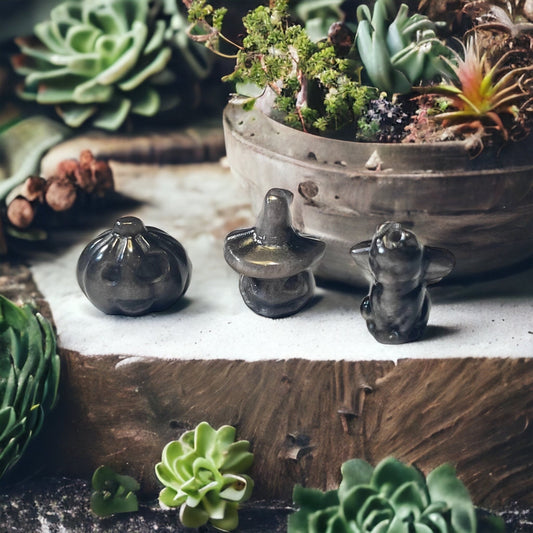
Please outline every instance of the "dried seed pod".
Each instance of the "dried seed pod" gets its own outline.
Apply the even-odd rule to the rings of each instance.
[[[44,194],[46,186],[46,180],[39,176],[30,176],[24,183],[20,191],[20,195],[24,196],[28,200],[31,202],[36,201],[43,202],[44,198]]]
[[[7,218],[12,225],[20,229],[24,229],[30,226],[34,219],[35,215],[35,209],[32,203],[26,198],[19,195],[10,203],[7,209]]]
[[[93,173],[93,178],[95,182],[95,193],[99,196],[104,196],[108,192],[114,190],[114,184],[113,173],[107,162],[103,161],[94,160],[92,166],[91,164],[91,169]]]
[[[92,164],[94,161],[93,153],[89,150],[84,150],[80,153],[78,169],[76,175],[76,179],[79,186],[85,191],[89,193],[93,192],[96,184],[93,175],[92,168]]]
[[[68,159],[60,162],[56,169],[55,175],[60,178],[64,179],[68,179],[69,181],[76,182],[77,180],[77,175],[79,172],[79,162],[74,159]]]
[[[47,186],[45,196],[46,203],[55,211],[65,211],[72,207],[76,199],[77,195],[76,187],[70,180],[53,176],[47,180]]]
[[[342,22],[334,22],[330,27],[328,33],[328,39],[334,47],[337,53],[341,57],[346,57],[353,45],[355,39],[355,35],[348,25]]]
[[[105,196],[106,193],[114,189],[114,185],[113,174],[111,169],[106,161],[96,160],[90,150],[84,150],[80,153],[79,164],[79,168],[76,175],[77,182],[82,189],[89,193],[95,193],[99,196]]]
[[[80,166],[89,168],[92,161],[94,161],[94,156],[90,150],[86,149],[80,152],[80,155],[79,160]]]

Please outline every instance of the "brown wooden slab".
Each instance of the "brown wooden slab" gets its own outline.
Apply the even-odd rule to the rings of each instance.
[[[477,505],[498,509],[516,502],[523,507],[533,507],[533,358],[504,358],[406,359],[399,362],[315,361],[296,359],[247,363],[239,360],[165,360],[114,355],[88,356],[61,349],[62,367],[59,404],[25,459],[26,470],[89,478],[99,465],[106,464],[141,481],[145,495],[155,496],[160,488],[154,474],[154,466],[159,460],[163,446],[204,419],[216,427],[229,423],[237,427],[238,438],[250,440],[256,459],[251,473],[257,483],[254,498],[289,501],[295,482],[324,489],[338,485],[340,464],[351,457],[361,457],[374,464],[389,454],[416,464],[426,472],[445,462],[453,463]],[[0,292],[14,300],[35,301],[41,310],[50,315],[25,265],[5,262],[0,263]]]
[[[164,445],[205,419],[216,427],[227,423],[237,427],[239,438],[250,440],[256,457],[251,474],[256,481],[256,498],[289,500],[295,483],[327,489],[338,485],[340,464],[351,457],[362,457],[374,464],[389,454],[416,464],[426,472],[446,461],[454,464],[477,504],[496,509],[518,500],[524,506],[533,506],[533,430],[530,421],[533,416],[533,361],[529,359],[479,359],[405,360],[396,365],[388,362],[316,362],[299,359],[265,362],[132,359],[116,356],[88,357],[72,352],[62,352],[64,366],[60,405],[53,427],[49,427],[46,436],[51,469],[71,475],[89,477],[97,466],[104,463],[141,480],[145,492],[154,496],[160,488],[152,472]]]

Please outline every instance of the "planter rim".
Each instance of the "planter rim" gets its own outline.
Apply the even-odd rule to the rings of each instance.
[[[501,169],[505,168],[507,173],[520,172],[529,167],[533,170],[533,136],[529,136],[522,141],[512,142],[498,149],[487,147],[476,157],[472,157],[467,150],[467,141],[461,140],[430,143],[375,143],[345,140],[324,137],[294,129],[272,118],[261,109],[244,110],[242,105],[229,102],[224,110],[223,119],[229,125],[233,135],[238,134],[241,142],[250,146],[259,147],[279,159],[285,158],[304,166],[314,167],[318,164],[323,164],[330,172],[334,169],[340,173],[380,178],[416,178],[420,176],[426,178],[437,177],[462,178],[466,175],[501,173]],[[368,168],[369,157],[378,156],[384,163],[384,167],[375,169]],[[298,145],[306,145],[306,153],[298,153]],[[294,138],[294,142],[286,141]],[[326,157],[318,156],[325,153]]]
[[[366,277],[356,269],[348,252],[353,244],[370,239],[377,226],[387,220],[395,220],[413,230],[424,244],[448,249],[456,256],[456,268],[451,276],[458,278],[504,269],[529,258],[533,252],[533,238],[529,229],[533,221],[533,135],[523,142],[507,145],[504,154],[491,149],[472,161],[464,149],[464,141],[429,144],[384,144],[353,142],[324,138],[298,131],[277,122],[259,110],[244,111],[240,105],[229,104],[224,111],[224,127],[228,160],[233,173],[237,175],[248,190],[255,210],[267,190],[273,187],[286,188],[294,194],[293,219],[298,230],[326,241],[326,254],[315,272],[324,278],[359,285],[368,284]],[[375,150],[379,151],[385,170],[371,170],[365,165]]]

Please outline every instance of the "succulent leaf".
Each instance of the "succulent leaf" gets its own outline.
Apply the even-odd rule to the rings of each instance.
[[[404,94],[410,92],[412,87],[420,82],[431,80],[437,75],[448,71],[448,66],[441,56],[451,56],[451,52],[436,36],[434,24],[426,17],[416,14],[409,17],[407,4],[402,4],[397,9],[394,0],[377,0],[372,11],[364,4],[357,8],[358,25],[356,37],[357,48],[367,76],[371,84],[390,95],[394,93]]]
[[[476,533],[503,533],[502,521],[496,517],[485,520],[482,527],[477,521],[476,512],[466,488],[456,477],[454,468],[449,465],[442,465],[429,474],[427,479],[415,468],[390,457],[380,462],[374,470],[367,462],[359,460],[348,461],[342,466],[343,479],[339,490],[326,492],[295,486],[292,499],[299,509],[288,518],[288,533]]]
[[[451,519],[452,525],[458,533],[475,533],[477,527],[475,510],[472,504],[468,491],[461,481],[456,476],[455,469],[450,464],[443,464],[430,473],[427,478],[427,484],[431,500],[435,502],[445,502],[451,511]]]
[[[130,476],[120,475],[116,473],[110,468],[106,466],[100,466],[94,473],[92,479],[91,509],[98,517],[106,517],[120,513],[134,512],[138,510],[138,501],[135,492],[139,490],[140,486],[138,482]]]
[[[250,498],[253,487],[253,480],[243,473],[253,461],[253,454],[249,452],[249,441],[235,441],[235,427],[223,426],[216,430],[207,423],[202,421],[194,430],[185,432],[178,441],[172,441],[165,446],[162,453],[162,461],[155,466],[156,476],[165,487],[159,495],[160,502],[169,507],[180,507],[180,520],[186,527],[199,527],[209,521],[213,526],[223,531],[229,531],[238,526],[238,504]]]
[[[44,417],[55,405],[59,380],[59,358],[57,354],[55,337],[50,323],[29,305],[19,307],[0,294],[0,395],[1,399],[0,418],[0,477],[20,459],[32,437],[38,433],[43,423]]]
[[[89,121],[104,129],[118,129],[130,114],[152,116],[166,108],[161,79],[166,78],[167,91],[175,77],[169,74],[171,59],[178,59],[179,74],[187,77],[192,71],[198,79],[209,74],[211,63],[205,50],[187,38],[185,20],[173,2],[159,3],[149,9],[149,0],[67,0],[51,10],[50,19],[35,25],[33,39],[20,38],[16,40],[22,53],[12,59],[15,70],[26,79],[19,91],[20,98],[35,101],[44,105],[55,105],[59,114],[68,126],[78,127]],[[182,99],[171,97],[166,103],[176,105]]]
[[[330,27],[333,23],[343,19],[343,12],[341,8],[343,0],[306,0],[297,4],[295,8],[296,13],[301,20],[305,23],[305,29],[311,40],[316,42],[326,38]]]

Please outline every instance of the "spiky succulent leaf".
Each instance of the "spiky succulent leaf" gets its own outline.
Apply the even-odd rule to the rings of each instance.
[[[367,5],[360,5],[357,10],[358,22],[356,42],[359,55],[371,84],[389,94],[410,92],[413,86],[423,81],[427,81],[444,72],[449,72],[449,67],[441,56],[451,56],[451,52],[436,36],[434,24],[426,17],[419,14],[408,16],[408,7],[403,3],[398,9],[394,0],[377,0],[371,12]]]
[[[152,3],[147,0],[67,0],[51,10],[50,19],[35,25],[33,38],[18,38],[17,42],[22,53],[12,58],[15,71],[26,77],[19,93],[20,97],[46,105],[54,105],[66,124],[76,128],[88,121],[101,128],[113,130],[121,126],[130,113],[151,117],[179,100],[175,98],[165,99],[161,87],[175,81],[175,76],[168,68],[172,55],[181,57],[181,69],[192,69],[198,78],[205,75],[210,66],[204,51],[187,38],[185,31],[186,22],[173,3],[167,2],[170,13],[166,13],[162,3]]]
[[[288,533],[480,533],[503,533],[502,521],[496,518],[484,520],[483,525],[478,528],[476,512],[466,488],[456,476],[454,468],[447,464],[437,468],[426,478],[415,468],[390,457],[380,462],[374,469],[365,461],[357,459],[347,461],[342,467],[343,478],[339,489],[324,493],[318,490],[296,486],[293,493],[293,501],[299,509],[288,518]]]
[[[39,432],[46,414],[52,409],[56,402],[60,370],[60,361],[56,349],[56,339],[50,323],[29,305],[19,307],[0,294],[0,477],[20,459],[31,439]]]
[[[193,430],[184,433],[178,441],[170,441],[163,450],[161,462],[155,466],[156,475],[165,488],[160,492],[159,499],[162,504],[169,507],[180,507],[180,520],[186,527],[198,527],[208,522],[220,530],[227,531],[235,529],[238,523],[238,504],[250,498],[253,487],[253,480],[243,473],[251,466],[253,455],[249,450],[249,441],[235,441],[235,427],[223,426],[216,431],[206,422],[202,422]]]

